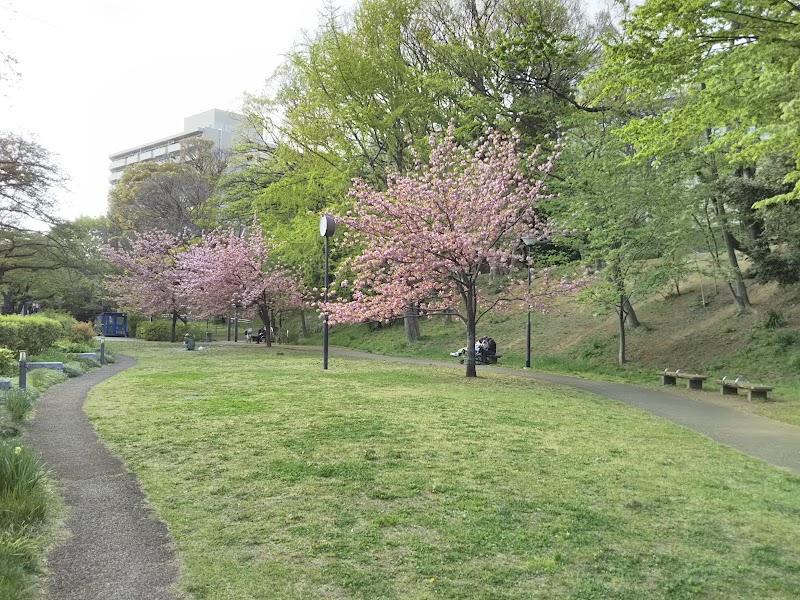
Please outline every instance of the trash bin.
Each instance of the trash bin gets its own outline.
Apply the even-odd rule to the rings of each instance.
[[[191,351],[195,350],[195,338],[187,332],[184,337],[184,346],[186,350]]]
[[[209,331],[208,330],[205,334],[205,342],[211,342],[212,340],[213,333]]]

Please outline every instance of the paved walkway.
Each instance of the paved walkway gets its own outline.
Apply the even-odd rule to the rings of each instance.
[[[95,385],[135,364],[132,359],[118,355],[117,362],[51,388],[36,402],[36,414],[28,427],[27,436],[63,489],[70,512],[67,522],[68,538],[49,553],[47,563],[50,575],[46,583],[47,598],[54,600],[171,600],[176,597],[168,589],[177,580],[178,568],[167,527],[156,518],[148,506],[138,481],[99,439],[83,408],[88,393]]]
[[[634,406],[694,430],[709,438],[776,466],[782,467],[800,474],[800,428],[693,397],[627,384],[590,380],[581,378],[492,366],[478,367],[478,373],[493,372],[550,382],[583,390]],[[399,357],[393,357],[371,354],[340,348],[330,348],[330,357],[342,356],[416,364],[425,364],[466,369],[455,360],[449,362]]]

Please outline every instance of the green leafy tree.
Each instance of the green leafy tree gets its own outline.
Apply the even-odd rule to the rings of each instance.
[[[168,162],[164,163],[142,162],[133,165],[126,169],[119,181],[109,192],[108,219],[120,234],[128,236],[134,233],[158,229],[179,235],[185,230],[197,235],[204,229],[215,225],[217,221],[217,209],[211,200],[216,180],[199,171],[189,164]]]
[[[585,295],[601,310],[617,312],[619,340],[618,359],[619,364],[627,363],[626,344],[626,325],[635,326],[638,322],[633,306],[642,298],[662,288],[671,280],[680,280],[684,273],[687,231],[691,228],[692,222],[680,198],[673,166],[667,163],[658,165],[629,161],[633,149],[613,134],[619,122],[598,120],[586,117],[584,126],[575,128],[568,137],[564,158],[563,181],[555,186],[562,194],[552,202],[553,219],[570,222],[573,232],[570,238],[586,260],[593,264],[600,275]]]
[[[677,4],[668,0],[648,0],[624,19],[622,34],[609,44],[607,61],[592,83],[602,90],[599,102],[623,100],[632,117],[622,133],[644,160],[692,154],[697,162],[693,182],[707,192],[716,228],[720,231],[728,261],[729,286],[740,312],[752,310],[736,251],[750,252],[755,261],[766,256],[770,250],[765,238],[743,242],[737,231],[739,223],[747,223],[746,235],[764,233],[764,217],[752,208],[795,199],[798,190],[785,190],[750,204],[748,194],[731,193],[730,177],[740,178],[738,188],[745,188],[765,161],[786,151],[800,159],[797,131],[800,124],[796,67],[800,54],[798,31],[800,12],[794,3],[765,0],[723,0],[711,3],[694,0]],[[785,181],[794,182],[798,175],[790,173]]]

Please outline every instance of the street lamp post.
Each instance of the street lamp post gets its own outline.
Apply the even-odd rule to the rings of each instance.
[[[19,356],[19,382],[18,386],[20,390],[26,391],[27,381],[27,350],[21,350]]]
[[[332,216],[326,214],[321,217],[320,224],[320,235],[325,238],[324,263],[324,303],[328,302],[329,282],[329,268],[330,238],[334,235],[336,224]],[[329,333],[328,314],[324,312],[323,333],[323,369],[328,370],[329,341]]]
[[[537,240],[535,237],[522,237],[521,241],[524,245],[524,253],[525,263],[528,270],[528,276],[527,287],[528,295],[530,295],[532,270],[528,262],[531,248],[536,244]],[[530,298],[527,298],[527,314],[526,337],[526,356],[525,369],[531,369],[531,321]]]

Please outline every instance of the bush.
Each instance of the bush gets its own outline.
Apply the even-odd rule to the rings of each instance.
[[[24,421],[32,406],[35,395],[27,391],[15,388],[2,393],[2,399],[6,409],[14,421],[19,422]]]
[[[27,380],[29,386],[33,386],[37,390],[45,390],[68,379],[67,375],[65,373],[51,369],[36,369],[28,374]]]
[[[34,597],[30,575],[38,560],[38,550],[29,527],[23,525],[6,531],[0,531],[0,581],[0,598],[8,600],[16,600],[29,599]]]
[[[84,373],[90,369],[100,367],[101,365],[99,361],[99,352],[98,354],[98,360],[90,359],[92,358],[82,357],[78,358],[77,362],[82,366]]]
[[[49,309],[38,313],[37,316],[41,316],[58,321],[61,325],[63,331],[60,337],[67,337],[70,333],[73,327],[78,322],[71,314],[61,311]]]
[[[28,360],[32,362],[65,362],[70,360],[70,353],[61,350],[58,346],[54,346],[34,355],[28,355]]]
[[[18,371],[18,356],[15,352],[8,348],[0,348],[0,375],[7,376],[16,374]]]
[[[71,378],[78,377],[84,374],[85,370],[83,366],[78,362],[65,362],[64,365],[64,373],[67,377]]]
[[[44,474],[41,464],[33,451],[13,441],[0,441],[0,505],[3,509],[0,513],[0,527],[7,529],[11,526],[34,523],[43,520],[46,513],[47,498],[42,479]]]
[[[51,346],[64,335],[61,323],[56,320],[36,315],[29,316],[8,315],[0,317],[0,346],[8,348],[17,353],[22,350],[27,350],[30,354],[35,354]]]
[[[150,322],[143,322],[139,324],[137,331],[137,336],[142,339],[149,341],[171,341],[171,332],[172,328],[171,321],[161,320],[157,320]],[[178,322],[176,329],[177,340],[180,340],[187,331],[187,326],[181,322]]]
[[[57,350],[69,354],[75,354],[89,352],[94,352],[94,345],[87,343],[79,343],[60,341],[53,348]]]
[[[774,309],[771,309],[765,316],[762,322],[763,328],[770,330],[780,329],[786,326],[787,322],[782,312]]]
[[[69,333],[68,339],[74,343],[84,343],[89,342],[94,339],[95,335],[94,329],[91,323],[87,322],[76,322]]]
[[[780,331],[775,336],[775,344],[779,353],[784,353],[794,346],[800,345],[800,331],[788,330],[790,331]]]

